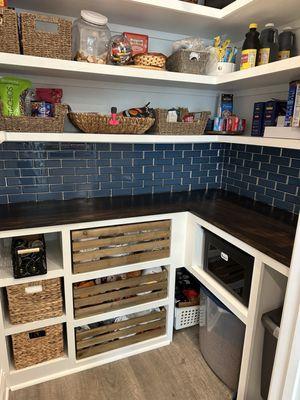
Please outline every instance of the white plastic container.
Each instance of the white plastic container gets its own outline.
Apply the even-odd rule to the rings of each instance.
[[[225,384],[231,390],[236,394],[238,387],[239,377],[245,330],[245,325],[210,292],[205,288],[201,286],[200,293],[200,303],[201,313],[199,335],[200,350],[204,358],[209,366],[214,372]]]
[[[183,307],[179,308],[175,306],[174,325],[174,329],[177,330],[194,326],[199,324],[200,312],[200,307],[198,304],[197,306]]]

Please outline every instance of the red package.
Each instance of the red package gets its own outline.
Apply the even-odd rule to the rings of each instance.
[[[147,53],[148,51],[148,36],[146,35],[132,33],[128,32],[124,32],[123,35],[128,39],[130,43],[132,48],[132,52],[133,56],[140,53]]]
[[[45,101],[45,102],[54,104],[57,103],[61,103],[63,93],[62,89],[42,88],[37,88],[36,91],[36,100],[39,101]]]
[[[7,7],[8,5],[8,1],[6,0],[0,0],[0,7]]]

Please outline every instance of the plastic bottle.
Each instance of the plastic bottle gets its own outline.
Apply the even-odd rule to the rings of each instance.
[[[279,60],[286,59],[287,59],[294,56],[295,54],[295,47],[296,39],[291,27],[286,27],[282,29],[284,30],[283,31],[279,36],[279,51],[278,58]]]
[[[260,47],[258,61],[258,65],[262,65],[270,63],[278,60],[279,45],[278,42],[278,30],[275,28],[273,23],[269,23],[265,25],[265,29],[261,32],[260,39]]]
[[[260,47],[259,37],[259,33],[257,30],[257,24],[252,22],[249,26],[249,31],[246,35],[246,39],[245,40],[242,48],[241,63],[240,69],[242,70],[254,67],[257,65],[258,53],[258,51]]]

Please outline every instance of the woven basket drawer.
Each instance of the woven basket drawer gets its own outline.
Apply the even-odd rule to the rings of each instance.
[[[110,351],[164,335],[166,332],[166,310],[163,308],[150,311],[149,313],[144,312],[134,315],[130,315],[123,318],[118,322],[110,323],[103,323],[98,327],[87,330],[76,330],[76,341],[77,359],[81,359]]]
[[[0,8],[0,52],[13,53],[19,54],[20,52],[19,38],[18,29],[18,23],[16,11],[14,10],[4,8]]]
[[[165,298],[167,297],[168,279],[168,273],[166,269],[161,272],[131,278],[127,278],[112,282],[102,283],[89,287],[78,287],[75,285],[73,289],[74,299],[74,308],[75,318],[83,318],[95,315],[137,305]]]
[[[160,221],[100,228],[76,231],[72,231],[73,273],[82,273],[141,262],[154,260],[169,257],[170,253],[170,234],[171,220]]]
[[[64,355],[63,324],[59,324],[32,331],[12,335],[12,344],[15,368],[20,369],[24,368],[54,359],[62,357]]]
[[[8,300],[8,304],[10,320],[12,324],[21,324],[54,317],[61,316],[63,313],[63,302],[61,282],[60,278],[54,278],[56,279],[45,280],[32,283],[10,286],[6,288]]]
[[[71,38],[72,22],[65,19],[53,16],[42,15],[30,13],[21,13],[20,17],[21,33],[23,54],[28,55],[59,59],[71,60],[72,56],[71,43]],[[43,29],[43,23],[45,26],[51,24],[55,27],[54,32],[48,32]],[[41,29],[36,25],[41,23]]]

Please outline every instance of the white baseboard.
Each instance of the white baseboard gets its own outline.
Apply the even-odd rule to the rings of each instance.
[[[6,377],[3,371],[1,369],[0,372],[0,400],[8,400],[9,398],[9,390],[7,386]]]

